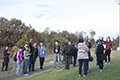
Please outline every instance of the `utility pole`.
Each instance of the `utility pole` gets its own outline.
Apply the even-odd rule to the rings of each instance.
[[[116,0],[117,4],[118,2],[119,8],[119,46],[118,50],[120,51],[120,0]]]

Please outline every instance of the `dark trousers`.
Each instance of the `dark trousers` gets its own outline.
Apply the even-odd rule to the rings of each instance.
[[[34,71],[34,69],[36,58],[30,57],[29,70],[30,71],[31,71],[31,67],[32,67],[32,71]]]
[[[72,64],[72,55],[70,55],[70,64]]]
[[[88,66],[87,71],[89,71],[89,59],[88,62]]]
[[[87,75],[88,63],[88,59],[82,59],[78,60],[79,62],[79,75],[83,74],[82,73],[82,66],[84,62],[84,75]]]
[[[66,55],[65,56],[65,69],[69,69],[70,65],[70,56]]]
[[[76,66],[76,62],[77,56],[74,56],[74,61],[73,66]]]
[[[39,57],[40,65],[40,69],[43,69],[43,66],[45,58],[43,57]]]
[[[24,58],[22,62],[23,62],[23,64],[22,69],[23,67],[22,71],[24,74],[24,70],[25,64],[24,66],[25,62],[24,64]]]
[[[105,62],[107,62],[107,56],[108,58],[108,62],[110,62],[110,56],[111,50],[106,50],[105,53]]]
[[[103,61],[98,61],[99,69],[103,69]]]
[[[4,58],[5,64],[3,65],[3,67],[2,67],[2,71],[4,67],[5,67],[5,71],[7,71],[8,69],[9,58]],[[6,67],[5,67],[6,66]]]

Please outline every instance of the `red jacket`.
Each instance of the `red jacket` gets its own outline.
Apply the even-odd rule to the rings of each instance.
[[[111,50],[112,46],[112,42],[104,41],[102,37],[102,41],[106,44],[106,49],[104,50]]]

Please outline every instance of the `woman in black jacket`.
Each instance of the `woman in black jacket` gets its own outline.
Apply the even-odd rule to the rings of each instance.
[[[102,72],[103,70],[102,71],[103,67],[104,54],[103,51],[104,53],[104,48],[100,40],[97,41],[98,44],[96,54],[97,58],[97,62],[99,66],[99,68],[98,72]]]

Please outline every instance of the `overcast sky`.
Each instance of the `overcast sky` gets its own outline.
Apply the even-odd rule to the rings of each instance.
[[[95,30],[97,34],[96,34],[95,38],[97,38],[100,36],[105,35],[106,38],[108,36],[115,37],[118,35],[119,31],[119,8],[115,1],[116,0],[0,0],[0,17],[4,17],[9,19],[14,18],[20,19],[27,25],[31,24],[37,31],[43,31],[46,27],[50,27],[50,29],[55,31],[60,30],[60,31],[67,30],[67,31],[75,33],[77,31],[82,31],[89,32],[91,28],[92,29]]]

